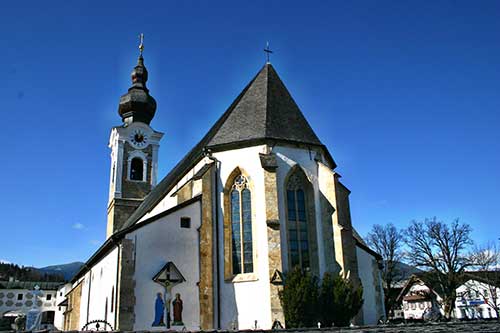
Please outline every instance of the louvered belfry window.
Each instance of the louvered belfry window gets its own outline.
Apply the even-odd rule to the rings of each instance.
[[[253,254],[252,231],[251,193],[248,187],[248,180],[242,174],[236,177],[232,187],[230,196],[231,204],[231,218],[232,258],[232,266],[233,274],[249,273],[253,273]]]
[[[291,263],[291,267],[299,266],[303,269],[309,269],[310,265],[308,227],[306,209],[306,199],[302,180],[296,172],[289,179],[287,186],[287,207],[289,250],[289,256]]]

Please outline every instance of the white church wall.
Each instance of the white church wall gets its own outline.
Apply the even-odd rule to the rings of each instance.
[[[157,293],[165,293],[164,287],[156,283],[152,279],[164,266],[168,262],[173,262],[187,281],[173,287],[171,294],[170,308],[172,312],[171,302],[174,298],[176,293],[180,294],[183,301],[183,307],[182,318],[186,328],[190,330],[198,330],[200,319],[199,294],[198,290],[199,274],[199,234],[198,229],[201,224],[201,206],[199,200],[170,214],[160,218],[154,222],[143,226],[127,235],[126,237],[135,243],[135,271],[134,275],[135,283],[135,321],[134,330],[165,330],[165,327],[152,327],[155,316],[155,304]],[[180,217],[191,217],[191,228],[180,228]]]
[[[118,254],[118,248],[115,247],[88,271],[83,278],[80,308],[80,322],[79,327],[83,327],[87,323],[94,320],[105,320],[115,328],[116,302],[116,296],[113,294],[116,293],[117,266]],[[111,304],[113,301],[113,311],[111,311]]]
[[[220,181],[218,185],[219,195],[219,237],[223,240],[223,188],[232,172],[238,167],[246,173],[253,188],[251,195],[252,201],[252,229],[254,256],[254,274],[238,274],[232,282],[225,282],[224,277],[224,268],[222,263],[219,274],[220,284],[220,312],[222,328],[238,327],[240,329],[247,329],[254,328],[256,320],[258,328],[267,329],[271,328],[272,322],[270,304],[270,295],[268,263],[267,229],[265,211],[264,174],[260,161],[259,154],[264,152],[264,146],[251,147],[216,153],[214,155],[220,162],[219,176]],[[224,243],[219,241],[219,262],[224,263]]]
[[[357,258],[358,260],[358,269],[359,275],[363,288],[363,299],[364,301],[362,309],[363,315],[363,323],[366,325],[372,325],[377,324],[379,319],[383,316],[383,296],[378,299],[376,288],[377,284],[381,288],[381,281],[378,270],[377,264],[372,255],[356,245]],[[374,271],[377,271],[376,276],[374,276]],[[382,303],[377,304],[378,300]]]

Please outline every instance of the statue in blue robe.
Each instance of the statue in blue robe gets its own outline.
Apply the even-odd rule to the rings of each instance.
[[[157,297],[155,303],[155,318],[153,323],[152,326],[165,326],[164,320],[164,316],[165,306],[161,293],[157,293]]]

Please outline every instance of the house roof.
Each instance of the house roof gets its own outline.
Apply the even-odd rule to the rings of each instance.
[[[39,281],[41,282],[33,281],[0,281],[0,289],[17,289],[34,290],[35,286],[39,286],[40,290],[57,290],[59,286],[63,285],[65,282],[45,282]]]
[[[496,270],[492,271],[467,271],[464,275],[464,280],[475,280],[484,283],[489,284],[496,287],[500,287],[500,271],[494,271]]]
[[[425,284],[431,291],[437,295],[442,296],[444,293],[438,281],[438,275],[442,273],[433,272],[425,271],[427,272],[417,273],[412,275],[407,281],[405,285],[401,291],[397,299],[400,300],[407,294],[413,284],[417,282],[421,282]],[[470,280],[473,280],[493,285],[500,287],[500,272],[496,271],[467,271],[460,275],[458,280],[460,284],[462,284]]]
[[[170,192],[185,173],[204,157],[206,150],[217,151],[238,147],[252,146],[258,144],[282,142],[320,147],[333,169],[336,165],[325,146],[321,143],[271,64],[267,63],[249,83],[207,133],[147,196],[140,205],[123,225],[120,230],[124,230],[134,224],[143,216],[156,206],[166,194]]]
[[[354,228],[352,228],[353,239],[354,239],[356,245],[364,250],[373,256],[378,260],[382,260],[383,259],[381,255],[369,247],[368,245]]]

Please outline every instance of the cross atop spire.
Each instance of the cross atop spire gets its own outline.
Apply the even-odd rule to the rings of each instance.
[[[270,54],[274,52],[270,49],[269,44],[269,42],[266,43],[266,49],[265,47],[264,52],[266,52],[267,60],[268,65],[270,62]]]
[[[140,55],[141,57],[144,49],[144,43],[143,45],[144,39],[144,35],[142,32],[139,36],[140,42],[139,47],[138,47],[140,51]]]

